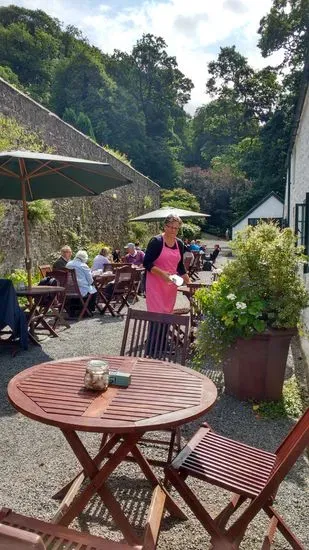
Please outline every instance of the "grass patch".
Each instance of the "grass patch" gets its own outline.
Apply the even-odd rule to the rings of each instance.
[[[275,419],[287,417],[299,418],[303,411],[303,406],[300,389],[296,378],[294,375],[284,383],[283,390],[283,396],[281,400],[276,402],[262,402],[253,405],[253,410],[257,416],[264,418]]]

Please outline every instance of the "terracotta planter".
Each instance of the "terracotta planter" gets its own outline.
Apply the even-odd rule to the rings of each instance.
[[[235,344],[230,349],[226,360],[223,367],[225,383],[225,392],[241,400],[272,401],[276,401],[281,399],[287,359],[291,338],[297,333],[297,329],[271,329],[247,340],[239,338]]]

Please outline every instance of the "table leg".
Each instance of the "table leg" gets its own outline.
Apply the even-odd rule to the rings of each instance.
[[[131,453],[140,467],[146,478],[149,480],[153,487],[156,487],[159,483],[158,479],[151,468],[147,460],[143,455],[138,447],[136,445],[132,448]],[[170,514],[186,521],[187,517],[169,493],[166,490],[166,497],[165,506]]]
[[[58,523],[62,525],[69,525],[73,519],[81,513],[91,498],[97,493],[101,496],[102,501],[107,508],[129,544],[136,545],[141,544],[141,540],[136,534],[125,515],[120,505],[106,485],[105,482],[118,465],[122,462],[124,458],[139,439],[141,435],[130,435],[130,441],[123,441],[112,456],[103,466],[100,470],[96,465],[79,438],[76,432],[72,431],[68,432],[63,430],[64,435],[83,468],[90,481],[86,488],[81,491],[81,492],[67,509],[63,509],[62,517],[58,518],[60,514],[56,513]]]

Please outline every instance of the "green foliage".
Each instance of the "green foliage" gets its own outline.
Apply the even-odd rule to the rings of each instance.
[[[94,258],[99,254],[102,248],[105,248],[109,250],[109,254],[111,251],[110,246],[104,243],[105,242],[100,242],[98,243],[91,243],[87,245],[88,260],[88,264],[91,266],[93,263]]]
[[[148,210],[152,208],[153,204],[153,200],[151,196],[147,195],[144,198],[144,209]]]
[[[284,382],[283,389],[283,396],[278,402],[260,402],[259,404],[253,405],[253,410],[258,417],[274,419],[285,417],[299,418],[303,411],[303,406],[301,392],[296,378],[294,375]]]
[[[182,239],[186,238],[190,240],[195,239],[200,237],[201,233],[201,229],[198,225],[191,223],[187,222],[182,224],[180,232]]]
[[[6,208],[5,204],[0,202],[0,223],[3,218],[5,214]]]
[[[176,188],[172,190],[161,190],[161,206],[171,206],[193,211],[194,212],[200,212],[200,207],[199,203],[197,199],[193,194],[188,192],[186,189],[180,188]]]
[[[250,226],[237,234],[232,246],[236,259],[225,266],[220,279],[209,288],[197,291],[195,297],[204,316],[198,331],[197,348],[197,356],[201,358],[208,356],[218,361],[224,354],[228,347],[239,338],[248,338],[269,328],[292,328],[298,325],[302,309],[308,305],[309,297],[303,282],[298,273],[299,262],[303,260],[302,250],[296,246],[295,236],[290,229],[281,230],[274,224],[259,223],[256,227]]]
[[[14,269],[12,273],[5,275],[5,277],[3,277],[12,281],[14,286],[18,286],[19,284],[23,284],[27,285],[28,283],[28,275],[26,271],[22,269]],[[32,276],[32,282],[33,284],[37,284],[40,279],[40,275],[41,274],[37,273]]]
[[[23,88],[20,83],[18,77],[12,70],[10,67],[1,65],[3,66],[0,66],[0,77],[16,87],[22,90]]]
[[[128,242],[135,242],[139,241],[141,246],[144,247],[146,246],[153,235],[153,233],[149,225],[149,224],[141,222],[130,222],[128,225]]]
[[[45,144],[35,133],[29,131],[23,127],[14,119],[0,115],[0,151],[15,150],[25,149],[27,150],[41,152],[52,152],[52,149]]]
[[[115,157],[119,160],[128,165],[131,166],[131,162],[124,153],[121,152],[117,150],[115,150],[111,148],[107,145],[104,145],[104,149],[109,153]]]
[[[63,114],[63,120],[69,124],[76,127],[77,123],[77,117],[76,113],[73,108],[69,107],[66,107]]]
[[[39,223],[46,224],[54,220],[55,215],[51,201],[43,199],[40,199],[35,201],[27,203],[27,209],[28,219],[33,223]]]
[[[88,136],[95,141],[95,137],[93,129],[92,124],[89,117],[84,113],[80,112],[77,118],[76,123],[76,127],[83,133]]]

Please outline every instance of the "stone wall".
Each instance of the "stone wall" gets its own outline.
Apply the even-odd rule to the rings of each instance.
[[[108,191],[97,197],[89,198],[61,199],[52,201],[56,216],[53,222],[46,224],[31,224],[31,254],[35,265],[46,262],[61,246],[65,242],[74,242],[78,239],[94,242],[102,241],[113,246],[122,247],[127,241],[128,219],[140,215],[146,211],[144,204],[145,196],[151,197],[152,203],[150,210],[160,207],[160,187],[145,176],[119,160],[80,132],[0,78],[0,113],[14,119],[25,128],[35,133],[58,154],[98,161],[108,162],[122,174],[134,182],[129,185]],[[0,222],[0,273],[5,273],[17,267],[23,267],[24,247],[22,213],[21,204],[6,200],[5,216]]]

